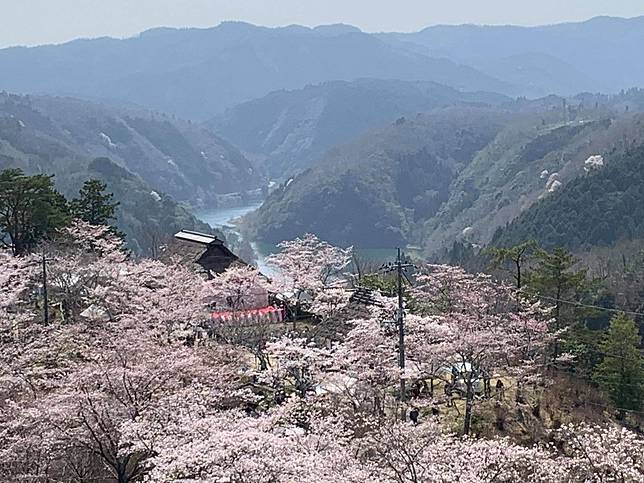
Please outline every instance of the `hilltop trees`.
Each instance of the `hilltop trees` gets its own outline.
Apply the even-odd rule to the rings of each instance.
[[[79,193],[79,197],[69,203],[54,187],[53,176],[45,175],[26,176],[20,169],[8,169],[0,172],[0,242],[11,249],[15,255],[21,255],[32,249],[44,238],[50,237],[58,229],[68,225],[72,218],[77,218],[95,226],[108,225],[115,220],[115,211],[119,204],[113,201],[113,194],[106,192],[107,185],[98,180],[93,179],[85,182]],[[114,234],[118,232],[112,227]]]
[[[586,281],[586,270],[575,271],[573,267],[576,261],[572,254],[561,248],[557,248],[550,252],[540,249],[535,253],[537,264],[530,274],[528,280],[529,290],[541,297],[545,302],[553,306],[553,321],[552,328],[555,333],[569,328],[574,323],[575,308],[570,302],[575,303],[583,292]],[[560,344],[556,339],[553,344],[551,358],[554,363],[561,354]]]
[[[462,390],[467,408],[462,432],[470,432],[477,382],[495,376],[536,383],[548,341],[547,314],[537,305],[531,305],[511,287],[497,284],[488,276],[469,274],[456,267],[430,265],[419,275],[407,308],[408,365],[404,374],[398,369],[392,298],[375,294],[376,305],[358,306],[337,295],[344,256],[330,246],[322,258],[332,275],[310,261],[308,267],[314,275],[300,286],[313,297],[307,306],[318,315],[307,326],[332,317],[343,325],[334,338],[323,338],[314,330],[296,333],[254,332],[253,322],[217,328],[212,338],[201,337],[215,299],[225,314],[243,313],[267,282],[255,271],[237,266],[208,282],[184,266],[128,257],[107,226],[78,221],[60,231],[51,250],[51,303],[64,302],[67,314],[55,313],[49,325],[37,324],[32,287],[38,282],[38,268],[29,257],[0,256],[0,471],[1,481],[199,482],[387,483],[498,482],[639,482],[644,471],[644,441],[633,432],[603,425],[566,425],[556,431],[545,430],[544,444],[519,445],[511,438],[459,436],[441,419],[424,414],[417,426],[399,422],[391,405],[399,379],[454,375],[457,380],[445,381]],[[304,248],[321,246],[316,242],[289,255],[298,260],[315,258]],[[264,364],[251,362],[257,346],[264,354]],[[625,340],[636,341],[629,326]]]
[[[487,250],[492,257],[492,263],[495,268],[501,268],[508,264],[512,265],[511,269],[518,291],[522,288],[524,280],[525,270],[526,265],[537,248],[536,242],[532,240],[507,248],[502,248],[492,247]]]
[[[56,229],[66,224],[69,218],[66,199],[53,186],[53,176],[43,175],[26,176],[21,169],[8,169],[0,172],[0,242],[11,249],[15,255],[21,255],[34,247],[42,238],[52,234]]]

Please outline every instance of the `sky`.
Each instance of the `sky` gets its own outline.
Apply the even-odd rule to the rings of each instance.
[[[462,23],[536,25],[583,20],[600,15],[628,17],[644,15],[644,0],[0,0],[0,47],[64,42],[79,37],[88,38],[104,36],[128,37],[150,28],[161,26],[184,27],[203,27],[214,26],[225,20],[239,20],[266,26],[280,26],[294,24],[311,26],[333,23],[345,23],[355,25],[366,31],[414,31],[430,25]]]

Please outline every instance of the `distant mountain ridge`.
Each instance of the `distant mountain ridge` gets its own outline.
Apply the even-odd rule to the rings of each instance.
[[[640,57],[639,51],[644,39],[644,16],[631,18],[607,17],[597,17],[584,21],[532,27],[510,26],[444,25],[428,27],[415,33],[392,33],[378,34],[379,38],[410,51],[434,57],[443,57],[478,69],[487,74],[514,84],[523,86],[534,95],[559,94],[570,95],[585,91],[617,92],[622,89],[644,86],[644,64],[634,60]]]
[[[429,80],[446,84],[459,89],[515,93],[514,87],[467,66],[457,64],[447,59],[435,59],[398,48],[373,36],[347,26],[330,26],[313,29],[297,26],[272,29],[234,22],[228,22],[209,29],[154,29],[132,38],[121,40],[106,38],[73,41],[66,44],[28,48],[12,48],[0,50],[0,89],[21,93],[62,95],[114,102],[131,103],[192,119],[205,120],[240,102],[260,97],[274,90],[298,88],[331,80],[351,80],[364,77],[409,80]]]
[[[311,163],[332,147],[350,141],[368,130],[386,125],[397,118],[452,105],[497,105],[511,102],[511,98],[498,94],[483,92],[462,92],[447,86],[431,82],[362,79],[354,81],[333,81],[292,91],[276,91],[260,99],[243,103],[228,110],[207,124],[250,156],[264,164],[271,177],[279,179],[290,176],[309,167]]]
[[[644,17],[628,19],[598,17],[588,21],[539,27],[493,26],[435,26],[413,33],[366,33],[348,25],[334,25],[311,28],[294,25],[280,28],[267,28],[239,22],[225,22],[216,27],[204,29],[154,29],[128,39],[99,38],[78,40],[58,45],[27,48],[17,47],[0,50],[0,89],[21,93],[61,95],[139,105],[196,120],[206,120],[237,104],[264,96],[270,92],[283,89],[301,89],[307,85],[339,80],[351,81],[361,78],[370,78],[437,82],[461,90],[498,92],[507,95],[537,97],[549,94],[569,95],[583,91],[617,92],[622,89],[644,85],[644,64],[636,62],[644,37]]]

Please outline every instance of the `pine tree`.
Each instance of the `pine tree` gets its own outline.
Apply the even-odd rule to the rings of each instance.
[[[513,274],[514,279],[518,290],[522,289],[522,277],[525,271],[525,267],[529,262],[534,253],[538,247],[536,241],[530,240],[508,248],[499,248],[493,247],[485,250],[492,258],[492,266],[495,268],[504,268],[508,265],[511,265],[510,270]]]
[[[566,301],[577,301],[583,293],[586,286],[586,270],[574,271],[576,260],[569,252],[562,248],[557,248],[550,252],[543,250],[537,250],[535,254],[538,264],[529,275],[528,280],[529,289],[554,306],[553,316],[554,320],[554,332],[570,326],[577,320],[579,311]],[[553,350],[553,361],[560,355],[559,343],[555,343]]]
[[[79,192],[79,198],[74,199],[71,203],[72,214],[77,217],[93,225],[110,225],[112,221],[116,220],[115,213],[119,203],[113,201],[113,193],[106,193],[107,185],[99,180],[95,179],[90,179],[85,182]]]
[[[58,228],[67,224],[69,220],[69,216],[67,200],[54,188],[53,176],[45,175],[26,176],[21,169],[6,169],[0,173],[0,243],[9,247],[15,255],[20,255],[35,247],[41,240],[49,235]]]
[[[592,378],[605,389],[617,407],[623,410],[633,410],[638,411],[642,406],[642,400],[644,396],[644,358],[640,352],[639,345],[641,340],[636,323],[623,314],[619,314],[612,319],[607,333],[600,346],[605,358],[597,367]]]

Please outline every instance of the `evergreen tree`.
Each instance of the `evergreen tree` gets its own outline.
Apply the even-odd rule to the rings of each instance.
[[[574,306],[574,302],[578,302],[582,297],[587,284],[586,270],[574,271],[576,260],[571,253],[562,248],[557,248],[550,252],[543,250],[536,250],[535,255],[538,264],[529,274],[528,281],[529,290],[535,293],[554,307],[554,323],[553,328],[555,332],[571,326],[579,317],[580,310]],[[555,342],[553,349],[553,362],[561,354],[559,343]]]
[[[485,251],[492,257],[492,266],[495,268],[504,268],[510,264],[518,291],[522,288],[525,266],[528,262],[537,248],[537,244],[534,240],[530,240],[508,248],[503,248],[491,247]]]
[[[93,225],[110,225],[112,221],[116,220],[115,212],[119,204],[118,202],[113,202],[113,193],[106,193],[107,185],[99,180],[95,179],[90,179],[85,182],[79,192],[79,198],[74,199],[71,203],[71,207],[73,215]]]
[[[66,225],[69,221],[69,215],[68,204],[64,197],[54,188],[52,175],[41,175],[28,176],[20,169],[6,169],[0,173],[0,243],[11,248],[14,255],[19,255],[28,251],[59,227]]]
[[[642,401],[644,394],[644,358],[641,353],[639,347],[641,340],[637,325],[624,314],[619,314],[612,319],[607,333],[600,346],[604,356],[603,361],[597,366],[592,378],[605,389],[617,407],[621,409],[638,411],[642,406]]]

